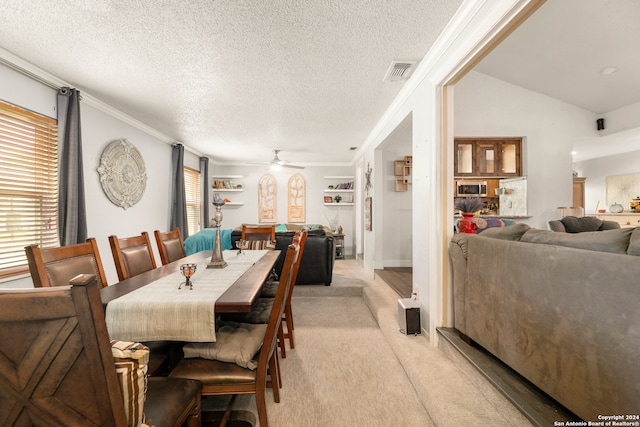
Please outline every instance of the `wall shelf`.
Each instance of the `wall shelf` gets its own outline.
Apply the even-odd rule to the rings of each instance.
[[[345,202],[337,203],[333,202],[335,203],[324,203],[324,205],[337,206],[352,206],[355,204],[351,202]]]

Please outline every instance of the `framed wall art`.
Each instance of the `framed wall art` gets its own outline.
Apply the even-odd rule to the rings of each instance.
[[[372,231],[372,197],[366,197],[364,201],[364,220],[365,230],[370,231]]]

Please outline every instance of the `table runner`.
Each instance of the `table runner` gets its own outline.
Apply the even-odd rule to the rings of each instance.
[[[207,261],[197,263],[196,273],[192,276],[193,290],[177,287],[186,280],[180,272],[173,273],[138,289],[109,302],[106,309],[106,323],[111,339],[134,342],[167,340],[197,342],[216,342],[215,329],[215,302],[232,284],[265,254],[266,250],[245,251],[240,256],[236,250],[223,251],[223,256],[228,265],[223,269],[206,269]]]

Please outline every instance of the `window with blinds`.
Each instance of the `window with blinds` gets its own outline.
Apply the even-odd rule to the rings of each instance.
[[[24,247],[31,244],[38,244],[42,247],[59,246],[57,225],[58,175],[57,121],[5,103],[0,102],[0,278],[22,273],[28,270]]]
[[[185,186],[186,202],[187,218],[189,235],[193,235],[202,229],[200,216],[201,218],[200,176],[200,172],[190,168],[184,168],[184,176]]]

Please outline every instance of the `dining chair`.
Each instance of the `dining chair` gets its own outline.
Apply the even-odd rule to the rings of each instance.
[[[189,427],[201,426],[201,383],[177,378],[145,378],[145,348],[136,343],[111,342],[108,334],[96,274],[78,275],[66,286],[0,290],[0,329],[2,336],[0,343],[0,394],[2,402],[1,425],[48,425],[119,426],[139,425],[144,416],[150,425],[179,427],[185,423]]]
[[[264,334],[254,358],[257,366],[253,369],[234,362],[233,354],[239,351],[252,338],[247,338],[247,325],[241,323],[235,328],[228,324],[217,331],[215,343],[190,343],[185,346],[185,353],[197,354],[201,356],[185,358],[179,362],[169,375],[170,378],[184,378],[200,380],[203,385],[202,396],[221,395],[234,395],[229,406],[238,394],[254,394],[260,426],[268,427],[268,421],[265,396],[267,386],[272,389],[275,402],[280,402],[279,389],[278,367],[276,366],[278,329],[281,325],[285,302],[290,287],[294,264],[299,256],[300,246],[293,243],[288,246],[280,282],[268,323],[264,329]],[[216,360],[214,354],[226,354],[232,356],[221,360]]]
[[[291,285],[285,302],[283,322],[287,327],[286,331],[282,334],[282,338],[289,340],[289,348],[295,348],[295,344],[293,336],[293,311],[291,308],[291,302],[293,295],[293,291],[300,267],[300,261],[302,261],[302,254],[304,251],[304,247],[307,241],[307,230],[301,230],[292,237],[299,240],[300,249],[300,253],[296,262],[293,266],[293,271],[291,275]],[[257,302],[259,304],[264,301],[266,307],[275,296],[275,292],[280,284],[277,280],[265,284]],[[284,346],[284,339],[280,349],[283,358],[288,357]]]
[[[156,264],[149,236],[146,231],[137,236],[119,238],[114,235],[108,237],[119,280],[122,281],[138,275],[156,268]],[[148,375],[154,375],[159,374],[170,369],[170,361],[174,343],[167,341],[147,341],[142,343],[150,349],[150,358],[148,368]]]
[[[41,248],[37,245],[32,245],[25,247],[25,251],[34,287],[43,287],[64,286],[68,285],[70,280],[79,274],[95,274],[101,287],[107,287],[107,281],[98,248],[95,238],[88,238],[86,242],[77,244],[52,248]]]
[[[154,233],[158,248],[162,264],[165,265],[182,258],[186,257],[183,240],[181,236],[180,229],[177,227],[172,230],[167,232],[161,232],[155,229]]]
[[[286,359],[286,351],[284,343],[285,338],[289,340],[289,345],[291,349],[295,348],[294,335],[293,337],[294,325],[291,305],[293,292],[308,234],[306,230],[300,230],[293,236],[293,242],[300,246],[300,252],[292,271],[292,283],[286,298],[283,320],[283,325],[286,325],[286,331],[281,331],[281,339],[280,346],[282,357]],[[266,323],[268,319],[277,289],[279,285],[279,281],[270,281],[264,285],[260,296],[254,306],[252,312],[243,315],[242,321],[249,323]]]
[[[156,268],[156,263],[150,241],[149,235],[146,231],[137,236],[119,238],[114,235],[108,237],[119,280],[121,281]]]
[[[275,225],[260,225],[256,226],[252,225],[242,224],[241,239],[247,243],[247,247],[245,249],[253,250],[262,249],[275,249]]]

